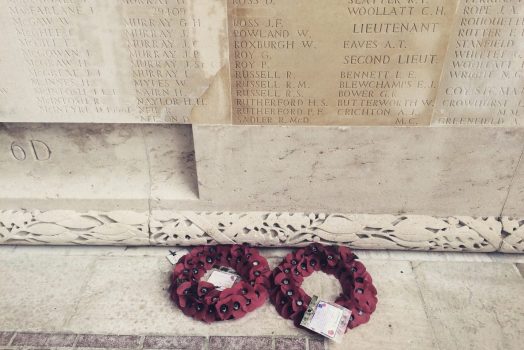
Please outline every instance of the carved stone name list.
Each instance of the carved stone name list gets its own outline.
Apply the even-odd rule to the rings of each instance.
[[[232,75],[232,106],[235,124],[359,124],[414,125],[429,124],[445,54],[449,29],[456,7],[456,0],[417,1],[407,0],[337,0],[323,1],[289,0],[243,1],[232,0],[230,8],[230,56]]]
[[[524,118],[524,1],[520,0],[123,0],[0,0],[0,30],[3,40],[0,46],[0,122],[171,123],[210,123],[308,125],[483,125],[522,126]]]
[[[457,125],[464,124],[512,126],[524,124],[524,0],[462,0],[455,22],[454,29],[449,45],[448,55],[438,96],[433,123],[445,125]]]
[[[0,30],[4,39],[0,48],[0,121],[77,122],[115,122],[190,123],[194,107],[208,104],[204,95],[215,75],[227,61],[227,50],[219,50],[220,36],[225,34],[225,0],[202,1],[198,0],[126,0],[108,1],[86,0],[34,0],[20,1],[0,0]]]

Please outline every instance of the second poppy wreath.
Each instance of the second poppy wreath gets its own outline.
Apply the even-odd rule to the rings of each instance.
[[[186,315],[208,323],[219,321],[242,318],[247,312],[253,311],[265,303],[268,297],[269,293],[271,271],[266,259],[254,248],[242,245],[221,245],[217,246],[202,246],[194,248],[179,260],[174,269],[170,289],[171,298]],[[230,267],[236,271],[242,280],[231,287],[220,291],[213,284],[200,280],[208,270],[215,267]]]
[[[270,297],[279,314],[284,318],[293,320],[298,328],[312,298],[301,287],[302,281],[316,271],[321,271],[327,274],[335,276],[340,282],[342,289],[342,293],[334,302],[351,311],[350,320],[346,329],[351,329],[369,321],[371,315],[375,310],[377,302],[377,292],[372,282],[372,278],[358,258],[349,248],[341,246],[325,246],[315,243],[287,255],[282,263],[272,273],[273,290]]]

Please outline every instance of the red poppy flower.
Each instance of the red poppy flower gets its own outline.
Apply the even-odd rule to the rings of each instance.
[[[204,297],[204,301],[209,305],[216,304],[218,301],[220,297],[221,292],[216,289],[213,289],[207,293]]]
[[[320,268],[317,258],[314,256],[307,256],[299,263],[295,269],[299,271],[299,272],[304,278],[308,277],[314,272],[319,270]],[[312,260],[313,261],[313,265],[311,265]]]
[[[271,286],[270,274],[263,274],[265,275],[256,278],[254,282],[255,282],[255,285],[260,285],[267,289],[269,289]]]
[[[229,306],[232,296],[230,296],[226,298],[220,298],[218,302],[216,303],[215,308],[218,317],[222,320],[228,320],[232,315],[232,308],[230,307]]]
[[[230,308],[231,306],[233,310],[232,312],[232,316],[235,320],[242,317],[248,312],[247,307],[247,303],[246,298],[240,295],[235,295],[231,297]]]
[[[303,260],[304,256],[304,251],[302,248],[294,253],[290,253],[284,258],[284,262],[293,266],[296,266]]]
[[[348,247],[342,246],[340,246],[338,247],[340,256],[342,261],[347,262],[351,262],[358,258]]]
[[[211,323],[217,320],[217,316],[215,307],[214,305],[208,306],[209,305],[204,305],[205,307],[201,314],[196,313],[195,318],[202,321],[206,323]]]
[[[186,268],[185,269],[184,263],[179,261],[175,266],[175,267],[173,271],[173,280],[177,280],[175,279],[178,278],[179,274],[180,276]]]
[[[348,325],[349,328],[352,329],[358,326],[368,322],[370,318],[370,314],[363,311],[363,310],[356,308],[355,308],[351,310],[352,312],[350,317],[350,321]]]
[[[199,281],[197,287],[197,292],[198,296],[203,297],[205,297],[208,293],[212,291],[216,288],[213,284],[203,281]]]
[[[313,243],[311,244],[305,248],[305,254],[308,255],[315,255],[319,256],[319,255],[324,253],[326,249],[322,244],[318,243]]]
[[[302,281],[301,275],[295,277],[295,276],[291,274],[286,274],[285,272],[281,272],[277,274],[276,275],[273,280],[275,285],[288,285],[293,284],[293,285],[301,283]],[[300,280],[296,278],[300,276]]]
[[[336,299],[335,303],[344,307],[349,310],[352,310],[355,306],[355,304],[353,300],[349,297],[345,295],[341,295]]]
[[[290,281],[294,281],[295,283],[299,283],[299,284],[303,282],[304,277],[301,272],[297,268],[297,267],[290,264],[285,264],[283,269],[281,269],[281,274],[287,276],[287,277]]]
[[[254,310],[259,307],[264,303],[267,298],[268,291],[265,287],[258,286],[254,287],[246,283],[243,287],[241,291],[241,295],[243,296],[244,300],[245,309],[249,312]],[[264,291],[265,295],[260,292],[260,289]],[[260,288],[258,290],[255,288]]]

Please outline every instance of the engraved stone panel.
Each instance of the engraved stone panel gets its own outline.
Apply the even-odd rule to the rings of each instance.
[[[17,124],[6,123],[0,125],[0,208],[9,209],[17,208],[44,209],[78,209],[82,210],[99,209],[111,210],[130,209],[144,211],[148,209],[149,178],[146,146],[139,126],[125,125]]]
[[[174,207],[190,202],[198,202],[198,193],[191,125],[119,125],[99,124],[95,125],[75,124],[32,124],[6,123],[0,125],[0,209],[72,209],[84,212],[91,210],[129,210],[148,211],[154,199],[161,198]]]
[[[524,3],[520,0],[462,0],[458,12],[449,44],[447,59],[443,73],[433,119],[433,124],[446,125],[469,125],[520,126],[524,125]]]
[[[296,0],[253,1],[229,0],[229,29],[232,94],[232,109],[234,124],[337,124],[360,125],[429,125],[447,44],[447,40],[456,9],[457,0],[414,1],[406,0],[328,0],[318,1]]]
[[[0,122],[95,122],[154,123],[229,122],[229,100],[226,0],[53,0],[30,0],[22,1],[0,0],[0,30],[2,37],[0,48]]]

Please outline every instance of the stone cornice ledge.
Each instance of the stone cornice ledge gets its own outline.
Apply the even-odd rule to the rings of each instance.
[[[477,218],[465,216],[447,217],[437,217],[417,215],[387,215],[257,212],[197,212],[162,210],[153,210],[151,214],[146,212],[124,211],[101,212],[97,211],[78,212],[70,210],[57,210],[49,211],[5,210],[0,212],[0,244],[99,245],[194,245],[214,243],[249,243],[264,246],[297,246],[315,242],[343,244],[354,248],[365,249],[413,250],[430,251],[500,252],[515,253],[524,252],[524,219],[488,217]]]

